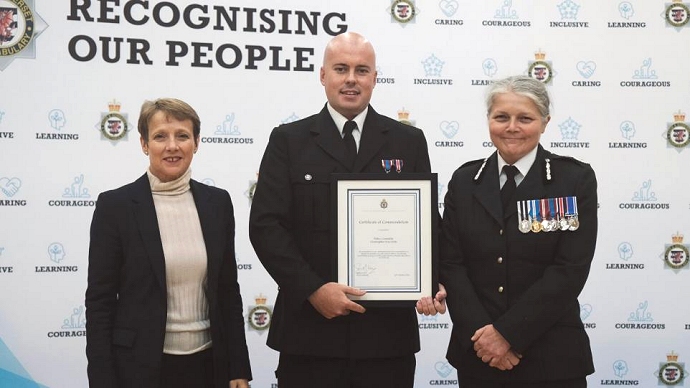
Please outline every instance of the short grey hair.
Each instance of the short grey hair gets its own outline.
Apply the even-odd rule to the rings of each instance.
[[[487,116],[493,107],[494,100],[497,95],[510,92],[530,98],[536,105],[543,119],[546,119],[550,114],[549,105],[550,107],[550,99],[545,85],[541,82],[528,76],[519,75],[509,77],[495,81],[487,88],[486,98]]]

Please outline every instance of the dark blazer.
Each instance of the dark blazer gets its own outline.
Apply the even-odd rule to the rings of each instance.
[[[139,387],[154,388],[159,386],[167,310],[165,262],[157,219],[148,177],[144,175],[134,182],[99,195],[92,221],[89,255],[88,286],[86,293],[87,341],[88,375],[90,387]],[[240,378],[252,379],[245,339],[242,302],[238,285],[234,246],[234,218],[232,202],[226,191],[191,180],[190,184],[200,221],[208,258],[206,296],[208,300],[216,387],[227,388],[229,380]]]
[[[341,136],[326,107],[320,113],[296,122],[279,126],[272,131],[261,165],[250,214],[249,235],[259,259],[278,285],[279,289],[267,343],[273,349],[290,354],[336,357],[371,358],[411,355],[419,350],[419,337],[415,308],[368,308],[365,314],[355,313],[327,320],[316,311],[307,299],[315,291],[326,282],[335,281],[331,264],[331,224],[332,220],[330,174],[349,172],[343,163],[345,148]],[[421,130],[378,114],[369,107],[353,172],[364,173],[383,173],[382,159],[403,159],[403,172],[431,172],[426,140]]]
[[[594,371],[589,341],[580,318],[578,297],[586,282],[595,248],[597,229],[597,182],[591,166],[571,158],[555,155],[538,146],[536,160],[519,186],[511,203],[521,200],[577,196],[580,226],[576,231],[523,233],[518,230],[517,206],[511,206],[504,219],[501,203],[496,152],[492,154],[480,172],[481,160],[465,164],[454,172],[448,187],[442,224],[440,281],[448,290],[447,304],[454,325],[446,358],[457,368],[461,381],[464,374],[478,379],[524,381],[566,379],[586,376]],[[501,371],[482,362],[476,355],[470,339],[476,330],[491,323],[523,358],[512,371]]]

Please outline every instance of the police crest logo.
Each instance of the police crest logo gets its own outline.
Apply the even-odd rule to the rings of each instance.
[[[0,42],[7,46],[2,51],[2,55],[9,55],[16,54],[29,44],[33,35],[33,20],[30,12],[26,12],[26,8],[23,10],[17,7],[2,7],[0,10]]]
[[[252,201],[255,193],[255,192],[258,180],[258,171],[256,174],[256,179],[248,181],[248,187],[244,194],[246,198],[247,196],[250,205]]]
[[[126,114],[120,114],[121,104],[114,99],[108,103],[108,113],[102,113],[99,127],[103,138],[114,141],[120,140],[126,136],[129,129]]]
[[[272,318],[272,306],[266,305],[267,298],[261,294],[255,298],[256,305],[253,306],[249,306],[248,319],[249,329],[261,333],[270,327],[270,325]]]
[[[541,82],[545,84],[549,84],[553,77],[554,73],[551,66],[549,62],[545,61],[546,54],[540,50],[534,54],[535,61],[530,62],[528,69],[528,76]]]
[[[677,233],[672,236],[672,244],[668,244],[665,246],[664,257],[665,264],[671,269],[675,271],[688,267],[689,255],[690,257],[688,246],[683,244],[684,235]]]
[[[664,16],[668,25],[675,28],[679,29],[686,26],[690,18],[690,9],[687,4],[683,3],[682,0],[673,0],[673,3],[667,3],[665,9]]]
[[[390,8],[390,12],[392,19],[402,24],[406,24],[413,21],[418,12],[416,8],[413,0],[396,0],[392,2]]]
[[[402,109],[397,112],[398,120],[401,123],[414,126],[415,122],[410,120],[410,112],[408,111],[403,107]]]
[[[35,40],[47,26],[41,17],[33,11],[34,7],[34,0],[0,0],[0,72],[8,67],[14,58],[35,58]]]
[[[690,141],[690,127],[689,123],[685,122],[686,115],[680,110],[673,114],[674,119],[674,123],[669,123],[665,136],[669,147],[676,148],[679,152],[687,146]]]
[[[660,385],[675,386],[682,386],[684,378],[686,377],[686,372],[684,368],[684,363],[678,362],[679,355],[672,351],[671,353],[667,354],[667,358],[666,362],[660,362],[659,369],[656,373]]]

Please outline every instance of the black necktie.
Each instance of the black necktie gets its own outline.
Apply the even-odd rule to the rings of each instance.
[[[352,133],[355,128],[357,128],[357,124],[353,121],[347,121],[344,126],[343,131],[343,140],[345,147],[345,162],[349,170],[353,170],[355,161],[357,154],[357,149],[354,137],[353,137]]]
[[[501,199],[503,207],[504,214],[507,214],[508,208],[510,203],[510,199],[513,197],[516,190],[516,183],[514,177],[519,173],[518,169],[514,166],[510,165],[505,165],[502,170],[506,175],[507,179],[503,186],[501,190]]]

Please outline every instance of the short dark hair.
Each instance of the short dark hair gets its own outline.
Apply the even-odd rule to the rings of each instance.
[[[148,143],[149,127],[149,122],[154,115],[158,112],[164,112],[166,117],[171,116],[180,121],[188,120],[192,121],[194,140],[196,144],[200,134],[200,120],[198,115],[194,109],[188,104],[181,100],[173,98],[161,98],[151,101],[147,100],[142,104],[138,122],[138,130],[145,143]]]

